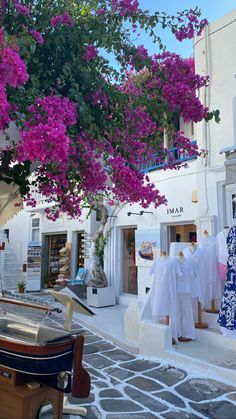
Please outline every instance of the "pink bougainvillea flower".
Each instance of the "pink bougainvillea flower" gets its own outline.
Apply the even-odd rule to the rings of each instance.
[[[37,43],[42,44],[44,41],[44,39],[41,33],[33,29],[31,30],[30,31],[31,36],[35,39]]]
[[[88,45],[87,47],[86,45],[86,50],[84,55],[84,59],[87,63],[88,62],[94,59],[98,56],[98,52],[97,48],[93,45]]]

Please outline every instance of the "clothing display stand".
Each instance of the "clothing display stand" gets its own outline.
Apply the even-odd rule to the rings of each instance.
[[[178,340],[180,342],[189,342],[193,340],[190,338],[183,337],[179,337]]]
[[[216,298],[221,298],[221,293],[219,283],[218,271],[216,251],[216,240],[214,237],[210,236],[207,230],[204,230],[203,234],[199,241],[199,245],[206,253],[207,251],[207,256],[205,256],[206,260],[206,275],[209,275],[209,279],[207,276],[207,280],[209,280],[211,285],[204,297],[204,302],[211,301],[211,307],[205,310],[206,312],[215,314],[220,311],[216,308]],[[209,266],[209,271],[207,270]]]
[[[200,302],[198,300],[198,320],[196,324],[195,322],[195,328],[200,329],[204,329],[208,328],[208,324],[203,322],[202,321],[202,307]]]
[[[83,416],[87,416],[87,410],[85,407],[79,406],[73,403],[74,404],[69,403],[68,399],[65,395],[64,397],[63,412],[65,414],[69,414]]]
[[[215,299],[212,299],[211,304],[211,308],[207,309],[204,310],[208,313],[218,314],[219,313],[219,309],[217,309],[216,304],[216,303]]]

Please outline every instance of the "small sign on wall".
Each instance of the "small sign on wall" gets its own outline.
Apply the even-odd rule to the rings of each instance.
[[[154,259],[160,256],[160,229],[149,229],[145,230],[135,230],[135,250],[136,262],[136,266],[151,266]]]

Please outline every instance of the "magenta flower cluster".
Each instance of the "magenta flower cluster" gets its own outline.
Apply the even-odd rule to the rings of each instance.
[[[17,153],[17,160],[22,161],[28,160],[37,162],[41,165],[38,171],[39,177],[47,179],[46,183],[39,181],[37,186],[39,192],[44,194],[45,197],[53,197],[56,202],[59,197],[68,213],[74,215],[74,210],[80,211],[78,201],[80,205],[81,197],[77,201],[64,191],[69,187],[69,182],[67,178],[67,172],[69,164],[69,157],[73,155],[73,151],[71,148],[71,139],[68,133],[68,127],[76,124],[77,118],[76,104],[71,102],[66,98],[61,99],[57,96],[47,96],[43,98],[38,98],[34,104],[30,106],[28,110],[30,115],[21,132],[21,139],[18,146]],[[55,220],[59,215],[59,211],[47,212],[47,217]],[[27,196],[26,202],[31,202],[31,196]]]
[[[22,130],[20,143],[18,147],[18,157],[19,161],[30,160],[35,161],[33,160],[39,161],[45,165],[53,163],[55,161],[59,164],[67,160],[70,143],[70,139],[67,133],[67,127],[71,125],[75,125],[77,116],[75,104],[70,102],[67,98],[61,99],[55,96],[36,99],[36,103],[28,108],[31,115],[29,119],[26,121]]]
[[[98,9],[95,11],[96,15],[99,15],[97,16],[101,15],[101,16],[105,15],[107,11],[105,10],[107,9],[101,8],[99,9]]]
[[[180,15],[178,19],[178,24],[179,22],[180,26],[178,29],[174,29],[172,30],[177,40],[181,42],[185,39],[192,39],[194,36],[195,32],[197,32],[197,35],[201,35],[202,31],[203,31],[204,27],[208,25],[208,23],[207,19],[203,19],[199,21],[195,13],[190,11],[187,16]]]
[[[146,182],[146,178],[144,174],[138,173],[125,164],[125,161],[122,157],[119,156],[109,159],[109,164],[112,169],[112,173],[111,177],[113,184],[111,188],[111,191],[115,200],[119,200],[121,202],[140,202],[140,205],[144,208],[148,208],[152,202],[154,206],[157,207],[167,202],[165,197],[160,194],[159,190],[156,189],[154,184]]]
[[[44,42],[44,38],[43,38],[42,34],[34,29],[31,29],[33,30],[29,30],[31,31],[29,32],[31,36],[35,39],[37,43],[42,44]]]
[[[139,47],[138,45],[137,52],[137,56],[141,58],[145,58],[144,59],[148,57],[148,50],[143,46],[145,45],[140,45]]]
[[[100,86],[92,96],[91,102],[94,107],[97,107],[101,109],[107,109],[109,104],[109,100],[108,96],[105,93],[101,87]]]
[[[73,20],[71,16],[68,12],[65,12],[61,15],[56,15],[51,18],[51,25],[52,27],[56,27],[63,24],[67,26],[72,26],[73,24]]]
[[[137,0],[112,0],[111,4],[113,12],[115,13],[119,13],[121,16],[134,15],[138,12],[139,6],[139,1]]]
[[[94,59],[98,56],[98,52],[97,48],[93,45],[87,45],[86,48],[84,56],[84,60],[87,62],[88,62]]]
[[[208,109],[202,105],[199,99],[196,95],[196,92],[202,87],[208,85],[208,77],[206,77],[195,75],[194,63],[193,59],[182,59],[178,54],[165,53],[155,57],[153,63],[153,69],[156,70],[160,67],[164,77],[160,77],[157,71],[154,77],[157,86],[163,90],[163,98],[166,100],[171,111],[177,108],[185,122],[193,121],[198,123],[206,116]]]
[[[28,17],[30,16],[30,7],[28,6],[23,5],[17,0],[18,1],[14,1],[15,5],[15,10],[20,14],[24,15]]]
[[[101,193],[111,198],[110,202],[120,201],[126,203],[138,202],[146,209],[152,202],[155,207],[166,203],[166,199],[150,181],[149,177],[141,173],[139,165],[150,160],[157,151],[156,161],[163,164],[165,169],[180,168],[176,163],[176,156],[160,143],[165,128],[165,112],[169,115],[176,111],[186,122],[191,121],[197,122],[206,117],[208,109],[202,105],[196,93],[200,89],[208,84],[208,78],[196,75],[193,59],[185,60],[175,54],[165,53],[150,57],[144,45],[137,46],[136,51],[132,56],[133,48],[120,51],[121,56],[127,58],[127,70],[125,82],[118,86],[109,84],[107,75],[96,73],[101,79],[100,87],[95,78],[88,87],[84,98],[93,108],[94,114],[101,116],[105,129],[96,136],[96,125],[86,132],[82,131],[76,104],[67,98],[54,95],[48,95],[33,99],[24,116],[7,96],[7,86],[15,88],[23,85],[29,78],[25,64],[21,58],[13,36],[9,45],[5,40],[4,31],[0,28],[0,129],[4,129],[9,123],[14,111],[21,115],[21,138],[16,150],[16,158],[19,163],[29,161],[37,163],[37,168],[35,175],[35,190],[43,194],[50,207],[44,211],[50,220],[56,220],[62,210],[71,217],[79,217],[84,202]],[[106,9],[103,2],[97,2],[102,7],[92,12],[92,18],[101,22],[106,13],[119,20],[119,16],[129,21],[135,32],[137,28],[139,7],[139,0],[110,0],[111,9]],[[173,30],[178,40],[192,37],[195,30],[199,35],[207,23],[206,20],[199,21],[196,13],[179,15],[179,25]],[[179,154],[197,155],[199,151],[182,132],[173,130],[168,133]],[[94,37],[84,43],[83,61],[88,64],[86,70],[89,75],[89,64],[94,71],[101,60],[95,60],[98,56],[98,50],[94,45],[102,46]],[[62,25],[71,27],[74,23],[70,13],[66,12],[52,17],[50,37],[58,34],[55,28]],[[30,42],[34,44],[33,38],[38,44],[42,44],[47,35],[47,30],[43,31],[44,36],[29,25],[22,25],[21,30]],[[31,23],[34,23],[29,7],[18,0],[13,0],[12,4],[18,14],[22,16],[23,24],[31,18]],[[27,205],[36,206],[35,200],[29,193],[26,197]],[[56,87],[64,86],[63,78],[59,73]],[[61,27],[62,33],[69,32],[67,28]],[[135,69],[138,63],[138,68],[143,67],[138,73]],[[3,1],[1,5],[3,11]]]
[[[5,41],[3,28],[0,28],[0,129],[4,129],[10,121],[10,106],[6,93],[6,89],[7,85],[15,88],[22,85],[27,81],[29,76],[27,72],[26,65],[20,57],[18,52],[7,46]]]

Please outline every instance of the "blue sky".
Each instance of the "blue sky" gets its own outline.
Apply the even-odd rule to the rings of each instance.
[[[202,17],[207,19],[210,23],[215,21],[235,8],[236,8],[236,4],[235,0],[186,0],[139,0],[140,6],[142,9],[154,11],[163,11],[167,13],[174,14],[178,11],[181,11],[185,9],[195,8],[197,5],[202,11]],[[188,41],[178,42],[170,32],[171,31],[158,29],[158,35],[160,35],[169,51],[177,53],[185,57],[192,55],[192,41]],[[143,32],[137,41],[136,44],[144,44],[147,49],[151,55],[156,52],[156,45],[152,43],[150,39]]]

